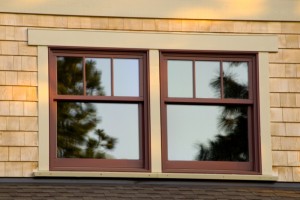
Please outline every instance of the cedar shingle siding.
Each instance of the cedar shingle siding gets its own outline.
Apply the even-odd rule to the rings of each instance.
[[[24,14],[8,14],[0,13],[0,176],[9,177],[30,177],[38,165],[38,141],[37,86],[37,46],[27,46],[27,31],[29,27],[62,29],[111,30],[158,31],[167,31],[209,33],[260,34],[274,34],[278,36],[279,46],[279,52],[269,54],[270,92],[265,98],[270,98],[270,102],[273,167],[274,175],[278,175],[279,181],[300,182],[300,72],[300,23],[294,22],[272,22],[200,20],[123,18],[89,17],[59,16]],[[272,199],[280,199],[282,194],[287,199],[297,196],[299,198],[299,192],[282,190],[270,193],[268,189],[249,189],[245,188],[231,189],[225,192],[222,188],[218,190],[171,186],[164,188],[157,186],[136,186],[132,191],[139,190],[138,198],[155,197],[161,198],[178,193],[178,197],[184,197],[183,192],[189,198],[197,198],[203,193],[210,192],[208,197],[219,195],[221,200],[225,193],[237,194],[242,199],[248,199],[247,193],[251,193],[259,199],[267,198],[264,195],[271,195]],[[0,191],[0,198],[11,199],[18,199],[22,194],[26,195],[30,193],[37,198],[44,193],[34,193],[40,190],[54,191],[46,194],[61,199],[69,194],[84,199],[84,194],[93,198],[93,194],[112,198],[130,195],[123,190],[128,186],[111,187],[107,186],[82,186],[83,193],[74,186],[68,186],[64,189],[59,189],[59,186],[51,185],[33,185],[21,186],[11,185],[1,189],[11,191],[5,197]],[[21,187],[22,192],[18,191],[15,187]],[[109,191],[116,190],[115,195]],[[243,190],[247,190],[246,194],[240,191]]]

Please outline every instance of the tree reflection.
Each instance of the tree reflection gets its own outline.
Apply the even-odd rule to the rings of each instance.
[[[57,104],[57,156],[60,158],[108,158],[106,151],[114,149],[114,148],[118,139],[108,136],[103,129],[96,129],[97,124],[101,122],[97,115],[97,110],[92,103],[82,102],[59,101]],[[57,84],[58,94],[83,95],[83,74],[82,58],[70,57],[59,57],[57,61]],[[87,80],[86,87],[86,91],[87,95],[91,94],[95,95],[104,95],[103,89],[101,86],[101,72],[97,71],[95,65],[97,64],[93,61],[88,61],[86,64],[86,71],[85,75]]]
[[[215,139],[209,140],[207,144],[202,143],[198,144],[199,152],[196,158],[197,160],[230,161],[249,161],[248,146],[248,117],[247,106],[225,105],[227,106],[223,106],[218,120],[218,124],[219,132],[223,132],[215,136]],[[224,73],[223,78],[224,98],[238,98],[243,99],[248,97],[248,85],[246,84],[239,83],[235,79],[235,74],[232,72],[228,73]],[[221,88],[221,77],[217,77],[211,81],[210,86],[218,93]],[[233,68],[239,66],[239,62],[232,62],[229,67]]]
[[[102,74],[100,70],[98,71],[95,66],[96,66],[96,62],[94,60],[90,59],[91,60],[86,60],[86,81],[87,79],[86,88],[86,94],[89,95],[101,96],[105,96],[104,88],[101,85],[101,76]]]

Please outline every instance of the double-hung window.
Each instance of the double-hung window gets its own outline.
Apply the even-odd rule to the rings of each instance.
[[[260,173],[258,108],[257,95],[258,97],[256,58],[256,54],[193,53],[161,52],[161,102],[162,124],[162,146],[163,172],[176,172],[227,173]]]
[[[147,89],[147,67],[146,69],[147,56],[147,52],[117,51],[81,50],[50,49],[49,56],[50,65],[49,69],[50,79],[50,170],[78,170],[101,171],[145,171],[149,170],[148,144]]]

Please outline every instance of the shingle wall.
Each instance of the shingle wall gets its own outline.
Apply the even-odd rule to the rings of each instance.
[[[31,27],[48,28],[60,28],[99,30],[124,30],[147,31],[167,31],[213,33],[258,34],[274,34],[278,36],[279,46],[279,53],[270,53],[269,59],[270,78],[270,92],[269,96],[271,103],[271,127],[274,174],[278,174],[280,181],[295,181],[300,182],[300,58],[300,23],[292,22],[273,22],[227,21],[155,19],[113,18],[84,17],[8,14],[0,14],[0,176],[31,176],[33,170],[37,169],[38,161],[37,90],[37,47],[27,45],[27,29]]]

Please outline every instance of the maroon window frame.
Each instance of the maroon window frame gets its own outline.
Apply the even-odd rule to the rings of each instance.
[[[150,170],[149,150],[150,144],[149,146],[148,115],[148,75],[147,66],[148,52],[144,50],[129,50],[93,49],[71,48],[53,47],[49,49],[49,71],[50,109],[50,166],[50,170],[71,171],[131,171],[146,172]],[[105,103],[131,103],[138,104],[139,114],[139,138],[140,155],[138,160],[116,159],[104,159],[82,158],[57,158],[57,102],[64,102],[62,101]],[[139,97],[123,96],[99,96],[77,95],[60,95],[57,91],[57,63],[56,59],[61,56],[64,56],[90,58],[133,58],[139,60]]]
[[[259,129],[259,113],[258,90],[258,73],[257,54],[251,52],[247,53],[207,52],[197,52],[191,51],[187,52],[173,51],[160,51],[160,58],[161,98],[161,108],[162,140],[162,168],[163,172],[192,173],[214,173],[237,174],[261,174],[260,144]],[[227,161],[194,161],[168,160],[168,154],[167,115],[167,105],[213,105],[217,106],[232,105],[239,106],[243,105],[248,107],[248,135],[249,157],[249,161],[245,162]],[[167,61],[169,60],[186,60],[195,62],[196,61],[240,61],[248,63],[248,77],[249,97],[246,99],[239,99],[225,98],[222,93],[220,99],[210,98],[196,98],[195,89],[195,64],[193,64],[193,98],[188,98],[168,97],[168,82]]]

